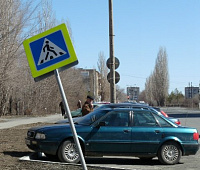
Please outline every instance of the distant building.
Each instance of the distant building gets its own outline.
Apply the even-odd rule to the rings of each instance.
[[[185,87],[185,98],[188,99],[193,98],[195,95],[199,94],[199,87],[194,87],[190,86],[192,87]]]
[[[139,92],[139,87],[127,87],[127,95],[129,100],[133,100],[138,101],[139,94],[140,90]]]

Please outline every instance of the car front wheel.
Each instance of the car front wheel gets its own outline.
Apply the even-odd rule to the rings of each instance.
[[[173,142],[166,142],[166,143],[162,145],[158,153],[158,158],[161,163],[170,165],[177,164],[180,160],[182,153],[180,146],[177,143]]]
[[[73,140],[66,140],[68,141],[64,141],[59,148],[58,153],[58,157],[61,162],[73,163],[77,163],[81,160],[80,159],[78,151],[78,148],[77,150],[76,145]]]

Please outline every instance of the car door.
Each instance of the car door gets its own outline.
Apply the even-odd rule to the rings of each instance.
[[[163,130],[159,125],[157,121],[151,112],[147,110],[137,110],[139,111],[134,111],[133,116],[132,136],[132,140],[131,151],[135,153],[155,153],[157,150],[159,143],[160,142],[162,138]]]
[[[108,113],[98,122],[104,122],[104,126],[96,127],[94,127],[87,141],[86,148],[87,151],[96,152],[110,153],[111,152],[115,153],[120,152],[118,153],[126,152],[130,152],[131,146],[131,127],[129,126],[130,120],[130,112],[128,111],[112,111]]]

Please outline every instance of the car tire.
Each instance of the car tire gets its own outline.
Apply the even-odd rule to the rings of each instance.
[[[76,145],[73,140],[66,140],[68,141],[64,141],[59,148],[58,153],[58,157],[61,162],[74,163],[78,163],[80,161],[80,157],[78,151],[76,147]]]
[[[163,164],[172,165],[177,164],[180,160],[182,153],[181,149],[178,143],[174,142],[168,142],[164,143],[161,147],[158,152],[158,157],[159,161]]]

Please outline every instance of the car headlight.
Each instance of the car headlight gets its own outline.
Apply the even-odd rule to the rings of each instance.
[[[45,139],[46,138],[45,134],[41,133],[36,133],[35,139]]]

